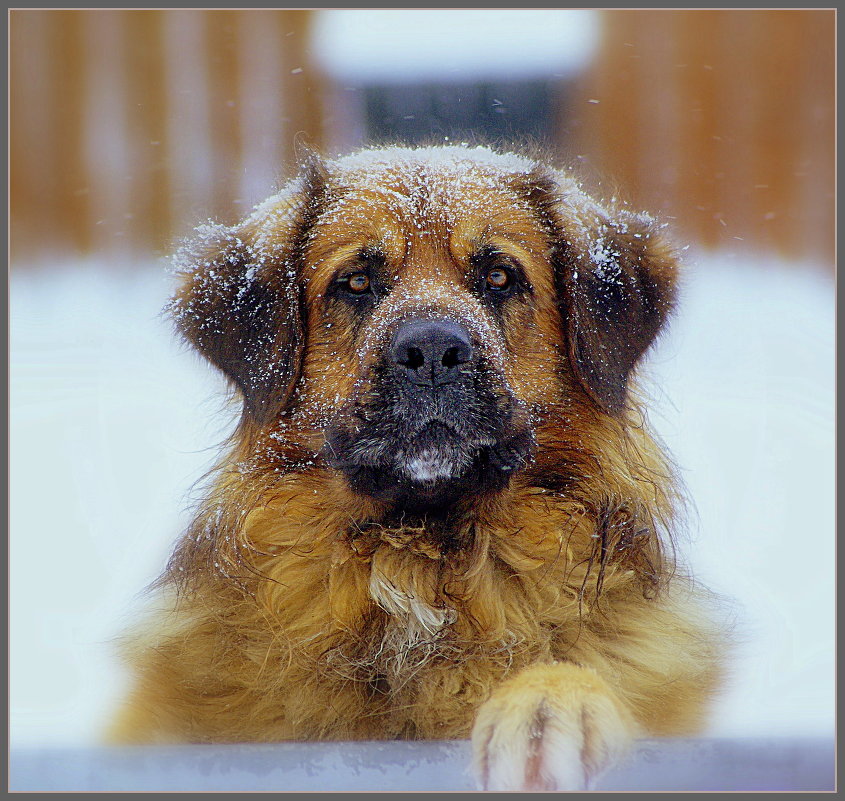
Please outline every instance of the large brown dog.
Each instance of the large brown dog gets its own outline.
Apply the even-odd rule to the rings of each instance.
[[[311,157],[298,177],[234,228],[212,227],[182,254],[183,280],[171,308],[183,336],[230,378],[243,400],[243,416],[194,522],[179,544],[159,585],[170,611],[156,615],[131,651],[137,684],[113,731],[119,741],[220,742],[309,739],[473,738],[478,783],[488,789],[569,789],[581,787],[619,755],[632,736],[694,732],[718,681],[722,636],[709,621],[702,595],[674,566],[670,541],[677,498],[668,461],[646,429],[630,374],[661,328],[674,301],[677,261],[651,218],[594,201],[570,178],[534,159],[465,147],[370,150],[330,162]]]

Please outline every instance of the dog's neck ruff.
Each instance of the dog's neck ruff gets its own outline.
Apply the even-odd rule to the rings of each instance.
[[[457,620],[458,612],[442,594],[443,573],[451,569],[450,549],[446,538],[439,536],[423,523],[401,524],[393,526],[371,523],[347,533],[343,547],[369,565],[368,593],[370,598],[388,617],[380,650],[387,674],[398,680],[404,679],[441,651],[450,626]]]
[[[370,558],[382,543],[396,550],[406,550],[418,556],[432,560],[440,560],[443,555],[443,543],[436,540],[424,526],[403,525],[396,527],[379,526],[373,525],[362,531],[357,530],[348,536],[349,546],[357,556]]]

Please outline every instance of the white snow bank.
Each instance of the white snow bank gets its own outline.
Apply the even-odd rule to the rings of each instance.
[[[123,273],[110,264],[65,264],[54,270],[17,270],[11,278],[11,511],[10,709],[12,745],[92,743],[122,685],[110,644],[138,606],[137,593],[160,572],[173,541],[187,521],[190,487],[210,465],[234,415],[225,408],[222,381],[173,339],[169,324],[158,316],[171,288],[162,264]],[[705,256],[689,275],[680,315],[652,357],[648,371],[658,386],[653,420],[677,456],[698,509],[697,535],[684,546],[699,576],[738,601],[745,640],[711,734],[831,733],[834,697],[834,319],[833,284],[828,276],[787,265]]]
[[[109,264],[67,264],[53,271],[16,272],[10,286],[11,387],[10,484],[10,683],[13,743],[93,743],[100,722],[121,687],[110,644],[138,605],[136,596],[161,570],[171,544],[187,520],[184,510],[191,486],[211,464],[223,432],[220,396],[214,397],[223,384],[171,335],[170,325],[158,316],[169,291],[169,277],[154,265],[133,274],[122,273]]]
[[[691,522],[693,538],[686,549],[696,573],[706,584],[737,600],[739,646],[732,685],[714,719],[713,734],[796,735],[812,732],[832,734],[834,718],[835,437],[835,347],[834,282],[827,271],[740,256],[691,258],[680,310],[667,336],[652,353],[649,370],[659,386],[658,410],[652,419],[677,459],[697,511]]]
[[[596,12],[588,10],[434,9],[433,10],[324,10],[317,13],[313,38],[313,52],[316,63],[337,81],[355,84],[424,81],[462,81],[482,79],[518,80],[524,78],[563,77],[576,72],[587,64],[597,44],[598,22]]]

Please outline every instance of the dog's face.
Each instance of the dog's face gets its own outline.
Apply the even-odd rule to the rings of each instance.
[[[546,239],[528,205],[508,186],[491,187],[491,174],[476,165],[447,162],[436,169],[422,162],[397,163],[390,161],[339,175],[334,194],[312,230],[303,260],[313,271],[305,292],[312,340],[306,352],[303,375],[318,398],[340,396],[326,429],[325,456],[332,465],[343,471],[354,489],[404,506],[440,507],[471,491],[494,491],[529,460],[532,447],[531,407],[555,390],[549,369],[556,361],[554,343],[561,341],[554,307],[542,300],[555,296]]]
[[[619,415],[624,407],[628,375],[661,326],[674,295],[674,262],[648,219],[597,205],[567,178],[525,158],[459,147],[372,151],[333,162],[314,162],[279,195],[266,201],[237,229],[216,229],[190,252],[190,269],[173,306],[183,333],[239,387],[245,399],[245,424],[269,431],[284,417],[310,436],[310,448],[345,477],[354,492],[413,511],[435,512],[463,498],[498,491],[533,458],[537,426],[566,400],[589,405],[597,415]]]

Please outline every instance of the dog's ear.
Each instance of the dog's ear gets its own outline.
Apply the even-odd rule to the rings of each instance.
[[[322,177],[319,162],[312,158],[301,176],[289,183],[280,193],[264,202],[242,223],[234,227],[207,225],[200,228],[198,237],[180,250],[175,259],[181,283],[168,308],[182,336],[225,375],[242,393],[244,418],[263,426],[284,408],[292,393],[300,371],[304,337],[298,268],[300,246],[314,213],[315,202],[321,190]]]
[[[673,248],[660,233],[661,227],[651,217],[612,206],[601,205],[583,193],[574,181],[566,176],[547,174],[534,180],[531,193],[552,231],[552,259],[569,360],[578,379],[591,398],[605,411],[616,415],[624,409],[629,375],[663,326],[675,303],[677,280],[677,258]]]

